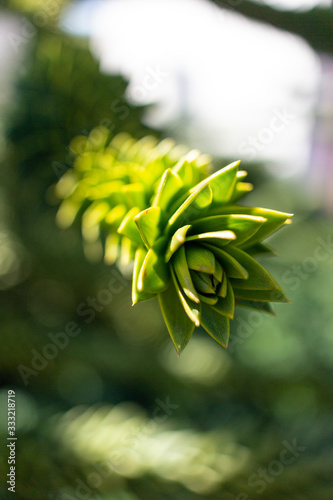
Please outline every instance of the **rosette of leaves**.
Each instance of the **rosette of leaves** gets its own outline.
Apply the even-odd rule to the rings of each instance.
[[[144,245],[140,235],[130,239],[125,232],[118,230],[126,221],[151,205],[160,178],[165,170],[170,170],[181,179],[183,190],[187,190],[205,177],[210,166],[210,157],[195,150],[190,151],[184,146],[177,146],[171,138],[160,141],[150,135],[138,140],[123,132],[113,137],[107,128],[101,126],[94,129],[88,137],[78,136],[71,142],[71,150],[75,157],[73,168],[67,171],[56,186],[56,195],[63,200],[57,215],[58,224],[64,228],[69,227],[77,218],[81,219],[82,233],[86,251],[89,256],[89,248],[97,243],[103,248],[105,263],[111,264],[118,260],[125,266],[133,260],[138,245]]]
[[[177,172],[167,168],[161,179],[151,206],[140,212],[133,211],[128,213],[118,231],[137,244],[133,274],[133,304],[150,299],[157,296],[171,338],[178,353],[187,345],[195,327],[202,326],[222,347],[227,347],[229,336],[229,320],[233,318],[235,304],[271,312],[270,302],[288,302],[287,298],[271,275],[254,259],[254,255],[271,250],[261,241],[289,220],[291,214],[260,208],[236,205],[239,198],[251,188],[243,180],[247,172],[237,170],[240,162],[235,162],[193,186],[188,187],[187,177],[180,167]]]

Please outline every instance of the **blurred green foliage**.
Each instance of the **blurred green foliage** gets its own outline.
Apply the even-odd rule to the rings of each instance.
[[[178,361],[156,305],[147,302],[130,308],[130,282],[114,268],[86,262],[77,229],[59,230],[54,221],[56,212],[51,191],[45,193],[72,164],[66,148],[73,136],[87,132],[107,118],[117,131],[126,131],[139,138],[151,132],[141,122],[142,110],[129,105],[123,96],[127,85],[122,78],[101,75],[84,41],[41,30],[28,48],[27,73],[19,78],[7,135],[7,155],[1,162],[1,244],[0,275],[2,312],[0,365],[1,447],[0,473],[3,479],[8,472],[7,451],[3,445],[7,436],[7,389],[17,391],[17,498],[21,500],[90,498],[108,500],[168,499],[265,500],[331,500],[333,493],[331,480],[333,435],[332,430],[333,319],[331,278],[333,270],[332,223],[315,211],[302,185],[264,177],[255,193],[255,204],[297,213],[295,223],[271,241],[281,256],[278,263],[265,258],[264,264],[277,278],[294,304],[279,308],[276,322],[255,312],[239,311],[232,329],[229,353],[199,332]],[[295,441],[304,448],[288,465],[281,462],[280,453]],[[77,325],[76,336],[64,335],[72,321]],[[1,499],[14,498],[4,487]],[[110,290],[110,282],[113,292],[107,301],[102,290]],[[258,485],[260,469],[267,475]],[[117,100],[116,109],[109,108]],[[255,185],[256,175],[250,172]]]
[[[74,135],[87,134],[97,124],[107,127],[110,132],[128,131],[139,138],[150,131],[140,120],[143,108],[134,107],[126,101],[124,95],[127,84],[120,76],[108,76],[100,73],[97,61],[90,54],[87,41],[40,29],[37,36],[27,48],[25,72],[18,80],[15,99],[7,130],[8,143],[4,175],[4,183],[8,186],[11,197],[15,200],[15,213],[14,222],[19,232],[24,233],[26,247],[31,245],[33,258],[37,258],[49,255],[45,247],[49,248],[53,254],[69,251],[74,243],[65,236],[66,245],[53,230],[53,212],[47,208],[53,202],[51,191],[49,198],[45,197],[46,188],[50,187],[67,171],[72,168],[72,158],[69,148],[69,144]]]

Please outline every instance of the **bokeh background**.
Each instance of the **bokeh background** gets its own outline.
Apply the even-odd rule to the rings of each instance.
[[[256,2],[244,0],[122,0],[86,1],[46,0],[6,0],[0,6],[0,241],[1,339],[0,366],[1,499],[192,500],[200,498],[216,500],[331,500],[333,496],[332,471],[333,459],[333,335],[332,279],[333,263],[333,9],[331,1],[300,0]],[[97,295],[117,273],[117,269],[85,259],[78,225],[64,231],[55,224],[57,207],[51,186],[73,165],[69,144],[76,134],[86,135],[97,125],[106,125],[113,132],[127,131],[138,138],[148,135],[169,137],[214,156],[216,168],[239,157],[256,187],[245,203],[295,213],[294,223],[270,239],[279,257],[263,260],[293,303],[275,306],[276,319],[239,309],[232,325],[230,348],[226,352],[199,329],[178,360],[156,304],[148,302],[131,307],[129,280],[116,278],[117,288],[108,307],[101,307],[89,324],[78,313],[78,306]],[[7,492],[7,389],[17,392],[16,495]],[[73,320],[80,332],[55,348],[52,335],[59,337]]]

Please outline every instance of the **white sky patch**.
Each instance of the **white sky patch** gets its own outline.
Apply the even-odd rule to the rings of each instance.
[[[100,60],[102,69],[109,73],[122,73],[130,82],[127,96],[137,103],[159,103],[148,115],[147,120],[152,125],[170,127],[181,120],[182,126],[176,131],[182,140],[214,154],[222,154],[246,160],[263,159],[278,163],[280,175],[294,174],[305,169],[309,160],[314,111],[320,80],[320,64],[315,54],[301,38],[246,19],[232,12],[228,12],[204,0],[111,0],[102,2],[85,2],[81,7],[81,25],[75,15],[68,15],[66,22],[67,28],[77,30],[79,23],[82,31],[83,8],[91,37],[92,48]],[[280,116],[279,122],[274,116]]]

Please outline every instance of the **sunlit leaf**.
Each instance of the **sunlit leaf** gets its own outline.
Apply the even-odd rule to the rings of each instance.
[[[169,281],[169,269],[162,256],[158,254],[152,249],[150,249],[147,254],[144,261],[139,274],[137,287],[139,291],[144,291],[152,293],[156,293],[160,292],[164,290],[168,287]]]
[[[237,182],[233,193],[230,199],[230,203],[234,203],[238,201],[244,196],[253,190],[253,186],[251,183],[241,182]]]
[[[234,215],[234,214],[229,215],[225,214],[226,215],[221,215],[206,217],[199,219],[193,220],[191,226],[190,235],[200,234],[209,231],[232,231],[236,236],[233,243],[234,245],[239,246],[250,239],[259,229],[265,221],[266,218],[249,215],[238,214]]]
[[[210,205],[212,198],[212,191],[209,185],[199,185],[186,199],[182,204],[170,218],[167,225],[167,231],[169,235],[175,230],[184,224],[189,223],[192,219],[197,218],[200,211]]]
[[[226,207],[222,207],[215,211],[218,214],[241,214],[258,217],[262,217],[266,219],[266,221],[251,238],[246,241],[241,247],[248,248],[258,242],[260,242],[270,234],[286,222],[292,215],[292,214],[256,207],[246,207],[234,205]],[[214,211],[215,210],[210,211],[210,215],[214,215]]]
[[[134,217],[134,221],[138,228],[142,239],[147,248],[151,248],[160,234],[160,230],[159,226],[161,218],[161,209],[158,207],[151,207],[141,212]]]
[[[125,199],[129,207],[137,206],[142,209],[146,206],[147,201],[146,203],[145,189],[143,185],[139,183],[130,184],[123,186],[122,190]]]
[[[116,233],[111,233],[107,235],[105,243],[104,261],[107,265],[111,265],[115,263],[118,257],[119,251],[119,246],[121,239],[121,237]]]
[[[201,182],[209,184],[213,192],[213,206],[220,205],[229,202],[233,192],[236,182],[236,177],[240,161],[238,161],[230,164],[212,175],[203,181]]]
[[[174,234],[170,240],[166,253],[165,257],[165,261],[168,262],[172,256],[186,241],[186,235],[188,231],[191,226],[189,224],[178,229]]]
[[[175,196],[183,186],[183,183],[179,176],[170,169],[167,169],[164,173],[159,184],[156,195],[153,202],[153,207],[159,206],[161,210],[167,209],[169,205],[173,200]]]
[[[227,231],[215,231],[206,233],[202,233],[190,236],[186,238],[187,243],[188,242],[192,241],[209,240],[218,240],[222,241],[225,245],[229,243],[231,241],[236,239],[236,236],[234,232],[226,230]]]
[[[154,295],[145,291],[138,291],[138,282],[139,274],[147,254],[147,250],[141,247],[139,247],[136,251],[134,262],[133,274],[132,285],[132,304],[134,305],[141,301],[147,300],[155,296]]]

